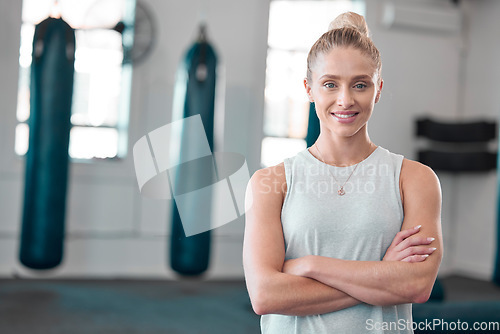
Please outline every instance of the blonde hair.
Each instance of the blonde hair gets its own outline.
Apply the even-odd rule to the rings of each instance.
[[[352,47],[359,50],[371,58],[375,66],[378,76],[378,81],[381,81],[381,72],[382,64],[380,54],[370,37],[370,33],[366,22],[363,16],[353,12],[346,12],[336,17],[329,25],[329,30],[320,37],[310,49],[307,59],[307,80],[311,82],[312,74],[312,70],[317,58],[320,54],[324,54],[336,47]]]

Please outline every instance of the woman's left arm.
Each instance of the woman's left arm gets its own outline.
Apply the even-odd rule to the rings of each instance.
[[[422,303],[428,300],[442,259],[443,247],[440,217],[441,213],[441,191],[438,178],[430,168],[417,162],[405,159],[401,170],[400,187],[404,210],[404,218],[401,231],[421,224],[420,231],[404,240],[401,244],[411,244],[412,239],[420,239],[430,237],[435,239],[426,247],[433,247],[437,249],[423,261],[419,262],[392,261],[384,259],[384,261],[351,261],[312,255],[286,261],[283,270],[288,273],[311,278],[342,291],[359,300],[372,305],[392,305],[406,303]],[[388,251],[395,252],[392,244]],[[413,244],[422,245],[421,241]],[[408,249],[407,245],[402,248]]]

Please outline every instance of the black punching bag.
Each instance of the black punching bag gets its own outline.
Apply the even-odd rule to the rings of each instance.
[[[29,147],[26,157],[25,187],[20,252],[20,262],[31,269],[49,269],[61,264],[63,253],[64,230],[68,169],[68,154],[74,70],[75,38],[74,30],[62,19],[48,18],[36,26],[33,44],[33,53],[31,69],[29,134]]]

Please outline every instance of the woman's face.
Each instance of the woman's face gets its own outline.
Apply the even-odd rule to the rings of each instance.
[[[379,83],[377,72],[372,60],[357,49],[340,47],[332,49],[329,53],[319,55],[312,70],[312,77],[310,81],[304,80],[307,93],[311,102],[315,102],[316,111],[320,121],[322,130],[327,130],[338,136],[351,137],[359,133],[362,128],[365,132],[367,123],[372,113],[374,105],[379,99],[382,86],[382,79]]]

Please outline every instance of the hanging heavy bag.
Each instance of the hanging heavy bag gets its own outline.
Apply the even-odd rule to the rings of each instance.
[[[24,201],[20,250],[20,262],[31,269],[49,269],[57,266],[62,262],[68,169],[68,153],[74,70],[75,36],[74,31],[63,19],[48,18],[36,26],[33,44],[33,54],[31,67],[29,137],[29,147],[26,157],[26,167]]]
[[[496,253],[495,266],[493,276],[493,282],[500,286],[500,169],[498,166],[500,166],[500,143],[498,147],[499,153],[498,151],[497,171],[497,214],[496,221],[497,219],[496,245]]]
[[[203,25],[200,29],[200,35],[198,40],[188,51],[179,68],[178,80],[176,84],[176,98],[182,102],[176,105],[179,110],[173,110],[174,118],[184,118],[200,114],[210,148],[214,152],[214,113],[215,91],[217,57],[212,47],[206,40]],[[209,264],[211,235],[210,230],[205,232],[186,237],[177,206],[174,203],[172,213],[172,230],[170,244],[170,267],[179,274],[192,276],[199,275],[206,271]],[[199,185],[206,181],[207,175],[214,173],[210,161],[209,165],[201,163],[189,169],[179,168],[176,173],[174,182],[178,188],[179,184],[188,185]],[[189,150],[196,150],[197,143],[184,133],[181,137],[180,155]],[[192,203],[192,210],[196,210],[196,203]],[[205,220],[211,217],[204,217]]]
[[[307,147],[309,147],[313,145],[316,141],[320,133],[320,123],[316,113],[315,106],[313,102],[309,105],[308,126],[306,137],[306,143]]]

